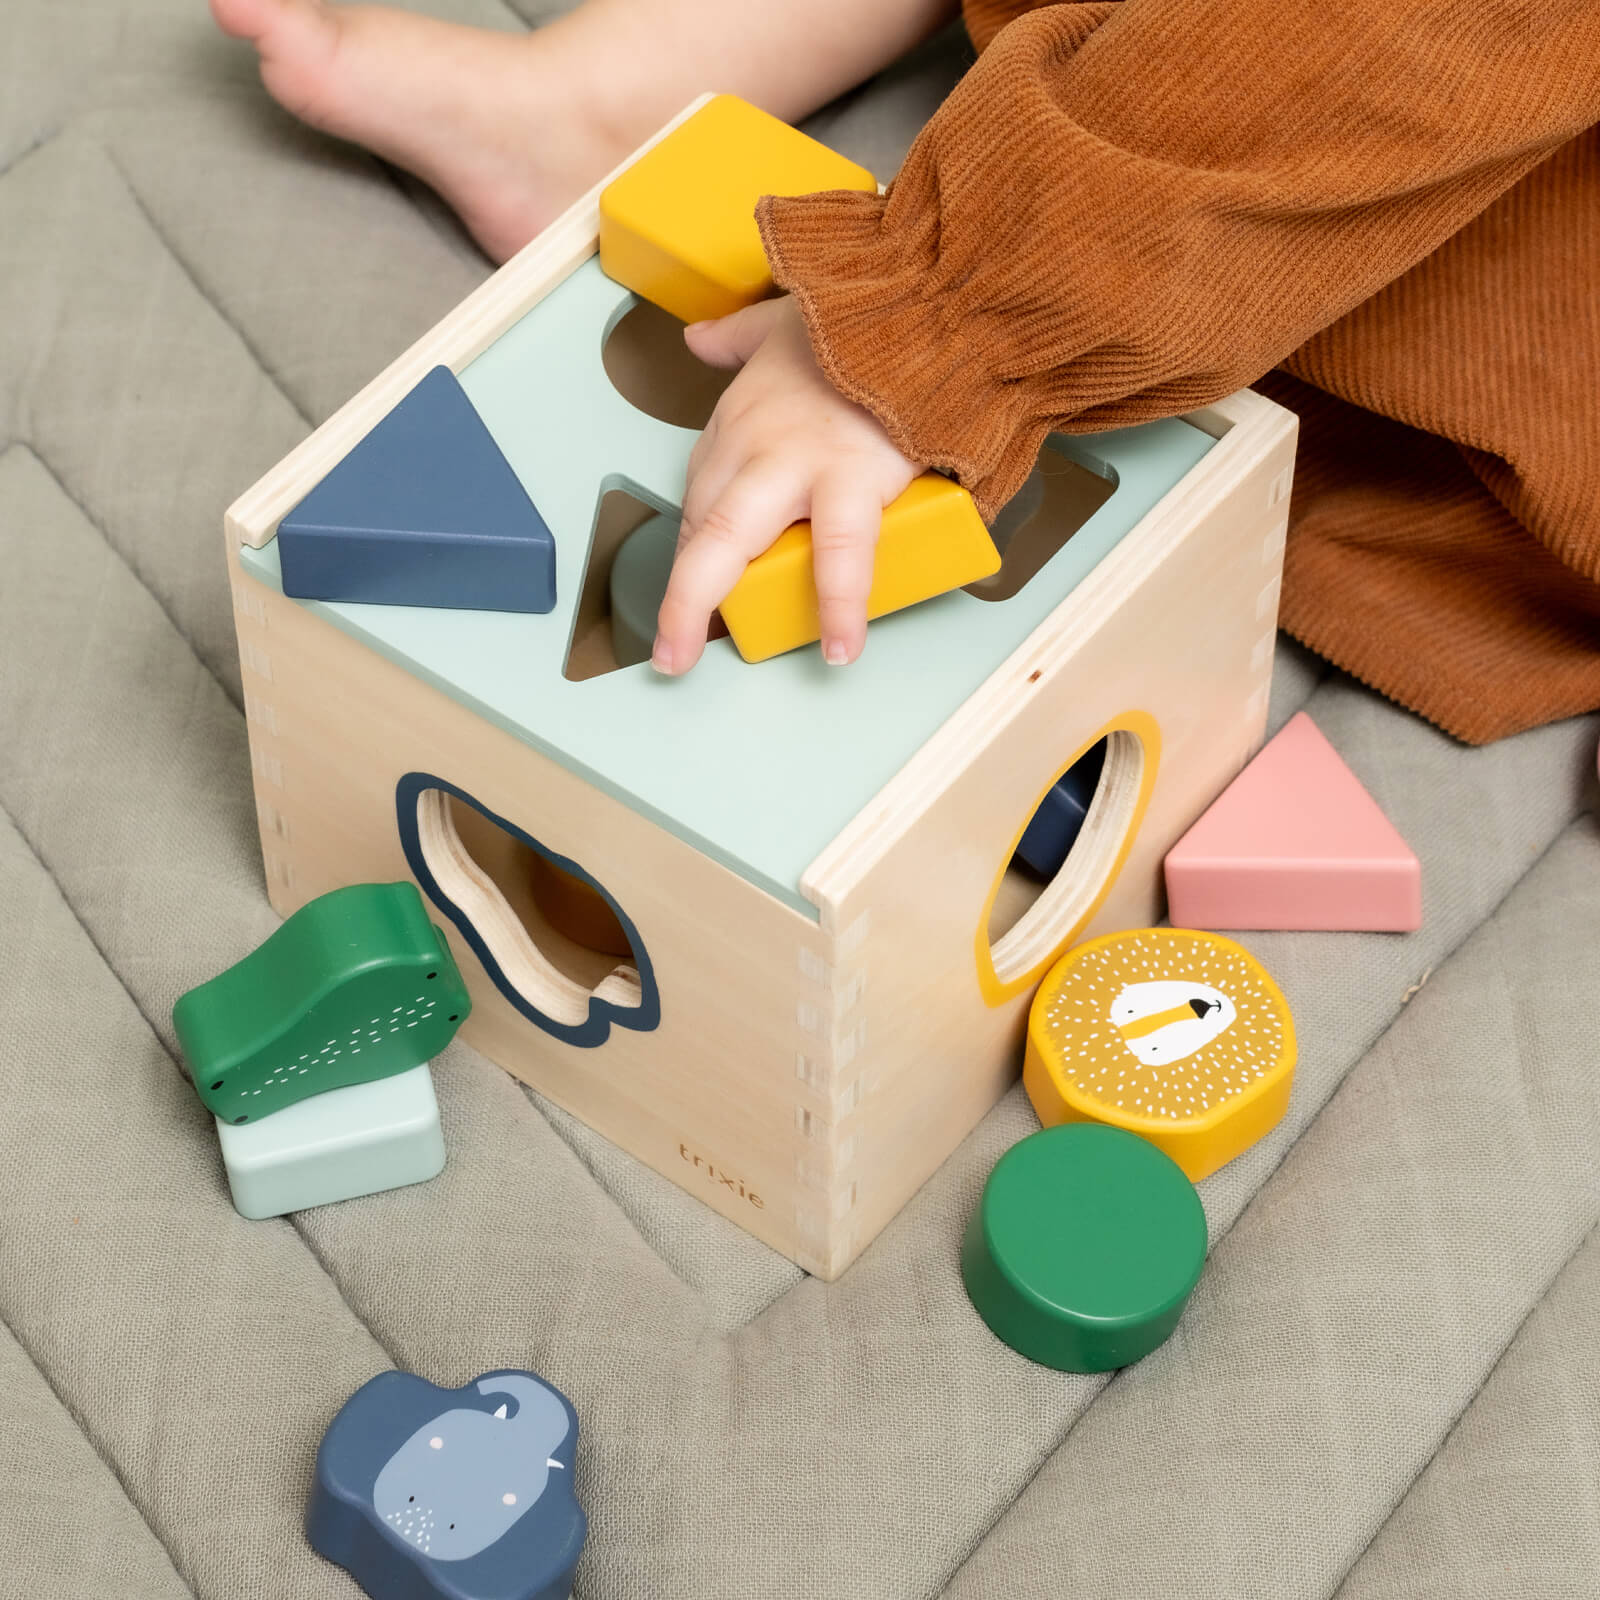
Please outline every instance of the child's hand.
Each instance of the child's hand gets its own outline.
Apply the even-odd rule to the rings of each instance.
[[[747,564],[793,522],[810,517],[823,655],[834,666],[855,660],[865,643],[866,607],[882,510],[921,470],[896,448],[870,412],[844,399],[828,382],[815,361],[802,319],[789,297],[760,302],[726,318],[692,325],[685,333],[691,352],[712,366],[743,368],[728,387],[690,458],[678,553],[659,617],[652,661],[659,672],[685,673],[701,656],[712,612],[731,590]]]

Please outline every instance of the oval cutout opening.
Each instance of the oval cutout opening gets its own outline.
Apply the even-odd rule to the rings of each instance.
[[[1080,934],[1108,895],[1125,861],[1147,807],[1159,760],[1160,740],[1155,721],[1143,713],[1130,713],[1100,732],[1057,773],[1016,832],[985,905],[976,937],[980,984],[990,1005],[1002,1004],[1033,983]],[[1046,881],[1017,860],[1017,847],[1058,784],[1082,760],[1096,761],[1096,747],[1105,744],[1099,775],[1076,837],[1060,865]]]
[[[602,348],[602,367],[616,391],[635,408],[656,419],[678,427],[698,431],[705,427],[718,400],[733,378],[735,372],[706,366],[689,351],[683,339],[684,323],[648,301],[641,300],[624,312],[606,332]]]
[[[599,1045],[613,1024],[646,1031],[659,1021],[659,1002],[650,965],[635,928],[608,893],[575,862],[559,856],[444,781],[414,772],[402,780],[397,796],[403,846],[415,876],[430,899],[455,924],[501,993],[524,1015],[558,1037],[580,1045]]]

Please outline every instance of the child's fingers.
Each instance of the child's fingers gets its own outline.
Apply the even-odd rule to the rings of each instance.
[[[686,518],[689,536],[678,551],[658,619],[658,634],[651,660],[659,672],[675,675],[692,668],[703,650],[711,615],[731,590],[750,560],[763,551],[800,514],[803,486],[791,473],[776,469],[772,463],[758,459],[743,465],[704,514],[692,521]]]
[[[707,462],[716,460],[718,437],[721,431],[718,414],[714,412],[692,448],[686,466],[686,497],[691,493]]]
[[[814,488],[811,505],[813,564],[823,654],[829,665],[843,665],[856,659],[864,646],[867,622],[867,605],[873,577],[875,549],[882,516],[882,503],[870,484],[856,477],[838,474],[822,479]]]
[[[682,549],[737,475],[749,465],[750,457],[736,439],[720,445],[703,435],[690,457],[682,507],[678,549]]]
[[[685,340],[691,352],[705,364],[720,368],[736,368],[744,365],[766,338],[784,301],[773,299],[758,302],[722,318],[691,324],[685,329]]]

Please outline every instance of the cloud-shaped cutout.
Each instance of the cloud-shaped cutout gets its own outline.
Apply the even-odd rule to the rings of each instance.
[[[514,823],[490,810],[458,786],[428,773],[410,772],[403,776],[396,787],[396,811],[401,842],[410,870],[429,899],[456,927],[498,989],[521,1015],[556,1038],[583,1048],[604,1044],[613,1025],[640,1031],[652,1031],[660,1022],[660,997],[651,962],[634,925],[610,893],[578,863],[551,850]],[[574,879],[595,891],[615,916],[630,944],[639,987],[607,979],[589,996],[585,1019],[573,1023],[550,1015],[514,986],[470,915],[442,885],[423,848],[420,818],[424,797],[431,792],[452,795]]]

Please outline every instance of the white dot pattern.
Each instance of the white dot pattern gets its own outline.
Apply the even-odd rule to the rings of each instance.
[[[430,1507],[409,1505],[387,1513],[384,1520],[392,1527],[399,1536],[425,1553],[429,1553],[436,1522],[435,1515]]]
[[[1126,935],[1083,951],[1040,995],[1034,1016],[1043,1018],[1058,1077],[1073,1104],[1099,1120],[1122,1122],[1128,1113],[1180,1123],[1202,1117],[1283,1066],[1286,1043],[1280,996],[1261,968],[1238,947],[1183,931],[1160,929]],[[1129,983],[1189,979],[1227,994],[1237,1008],[1237,1019],[1213,1040],[1183,1060],[1164,1065],[1141,1062],[1129,1051],[1122,1032],[1110,1015],[1112,1002]]]
[[[240,1091],[240,1100],[246,1101],[285,1087],[293,1077],[306,1075],[315,1067],[330,1066],[347,1053],[352,1058],[381,1045],[385,1040],[431,1019],[438,1009],[438,1002],[426,993],[420,993],[410,1007],[396,1005],[387,1016],[373,1017],[368,1023],[355,1025],[346,1036],[330,1036],[315,1053],[308,1051],[273,1068],[262,1087]]]

